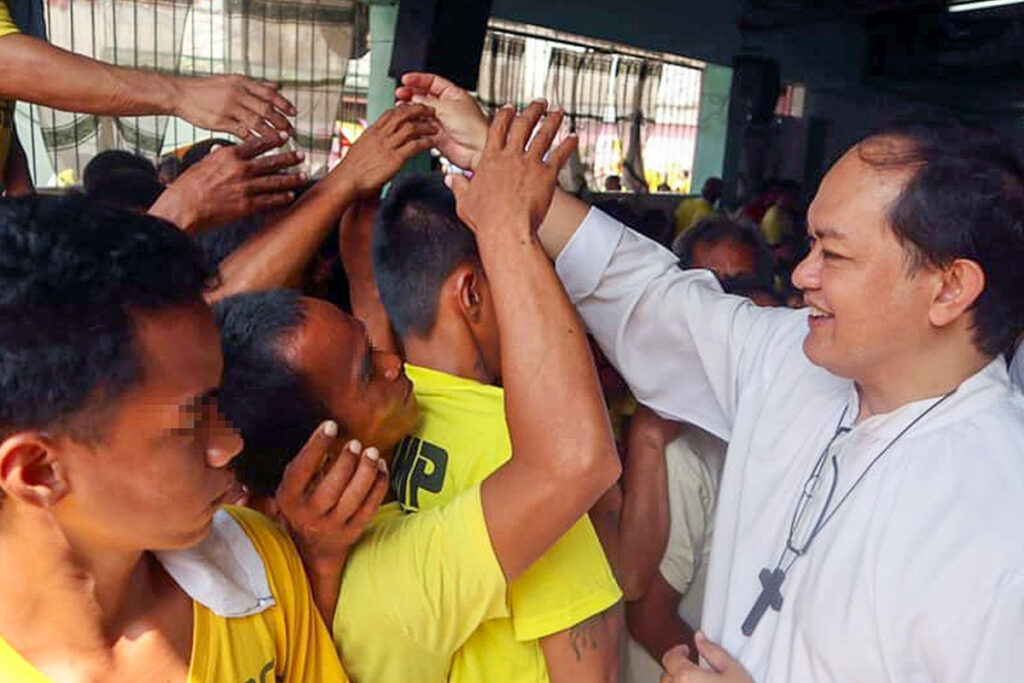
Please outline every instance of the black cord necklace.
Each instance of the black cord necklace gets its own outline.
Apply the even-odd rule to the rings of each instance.
[[[955,393],[955,389],[935,401],[896,435],[872,460],[830,511],[830,506],[838,480],[838,462],[836,453],[828,457],[837,438],[852,429],[841,426],[849,408],[845,406],[833,435],[819,457],[805,482],[792,519],[786,544],[773,570],[763,568],[759,575],[762,589],[741,627],[742,634],[751,636],[769,606],[777,612],[781,609],[783,598],[780,590],[788,572],[796,560],[806,554],[813,541],[839,510],[873,467],[894,444],[927,415]],[[805,541],[798,545],[794,538],[822,477],[826,462],[830,460],[832,470],[831,483],[821,512]],[[788,553],[792,555],[786,563]]]

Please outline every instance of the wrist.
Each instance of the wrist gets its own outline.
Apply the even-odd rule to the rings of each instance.
[[[159,75],[163,81],[161,91],[165,100],[160,106],[161,110],[165,111],[172,116],[183,118],[182,114],[183,106],[189,96],[186,93],[188,89],[188,78],[186,77]]]
[[[190,202],[180,200],[173,188],[167,188],[148,211],[149,215],[163,219],[173,224],[183,231],[189,233],[195,229],[196,217],[190,206]]]

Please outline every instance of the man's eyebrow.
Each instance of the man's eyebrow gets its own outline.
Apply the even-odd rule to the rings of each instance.
[[[812,237],[819,239],[829,238],[837,240],[842,240],[846,239],[846,233],[832,227],[816,227],[809,230]]]

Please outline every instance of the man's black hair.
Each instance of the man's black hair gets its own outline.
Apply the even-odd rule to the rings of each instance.
[[[710,245],[725,242],[733,242],[749,248],[753,254],[755,267],[754,274],[749,278],[735,279],[729,283],[735,286],[730,288],[730,293],[743,294],[756,291],[774,291],[773,256],[761,233],[754,226],[741,223],[723,216],[712,216],[702,220],[684,234],[674,246],[681,268],[692,268],[693,256],[696,246],[700,244]]]
[[[182,164],[178,174],[183,173],[210,154],[214,145],[225,147],[235,146],[237,143],[227,139],[221,138],[210,138],[193,144],[185,153],[182,158]]]
[[[456,267],[465,264],[479,264],[480,260],[474,235],[457,216],[454,198],[439,174],[423,175],[408,175],[395,183],[381,206],[374,232],[373,255],[375,275],[381,298],[393,327],[401,339],[411,334],[428,335],[436,320],[440,291],[444,282]]]
[[[330,417],[329,411],[313,395],[306,381],[288,365],[284,357],[284,345],[305,322],[305,312],[298,292],[283,289],[235,295],[218,301],[212,308],[220,328],[224,358],[224,374],[218,398],[219,406],[225,416],[243,434],[244,450],[232,461],[237,477],[256,495],[273,496],[289,461],[294,458],[319,424]]]
[[[140,379],[141,364],[133,337],[132,313],[156,311],[176,305],[198,302],[212,277],[191,240],[172,224],[74,196],[0,200],[0,436],[27,429],[66,430],[81,441],[100,436],[104,423],[86,411],[109,405]]]
[[[117,170],[106,174],[102,179],[94,179],[85,194],[91,200],[104,202],[122,208],[142,213],[147,212],[165,190],[164,186],[157,180],[134,170]]]
[[[261,230],[264,224],[264,216],[260,214],[235,221],[203,232],[196,236],[196,243],[206,261],[211,267],[216,268],[222,261],[251,237]]]
[[[959,258],[974,260],[985,272],[985,289],[972,306],[974,317],[974,343],[984,353],[993,357],[1008,348],[1024,328],[1024,228],[1024,169],[1006,141],[988,128],[954,119],[898,121],[883,127],[857,148],[861,159],[879,169],[913,169],[913,173],[888,211],[890,226],[908,253],[911,271],[927,265],[944,266]]]
[[[150,160],[138,154],[126,150],[110,149],[99,153],[88,162],[82,173],[83,190],[87,193],[94,189],[96,183],[105,182],[112,173],[128,173],[133,172],[141,176],[157,181],[157,170]]]

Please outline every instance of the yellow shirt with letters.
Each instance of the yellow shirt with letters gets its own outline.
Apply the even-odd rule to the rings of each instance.
[[[381,506],[365,533],[350,552],[343,576],[333,626],[333,635],[347,672],[355,683],[438,683],[446,680],[453,655],[482,622],[508,615],[505,597],[507,585],[492,547],[483,514],[479,485],[453,498],[448,504],[420,514],[405,514],[395,501]]]
[[[14,112],[15,102],[0,98],[0,185],[3,184],[4,173],[9,152],[14,128]],[[4,0],[0,0],[0,38],[19,32],[10,15],[7,5]]]
[[[304,683],[310,681],[330,683],[347,681],[327,631],[315,607],[299,556],[288,537],[270,521],[258,513],[244,508],[227,507],[228,512],[239,522],[264,561],[275,605],[257,614],[242,618],[221,618],[193,600],[193,644],[188,679],[189,683]],[[4,641],[0,638],[0,680],[21,683],[50,683],[48,679],[30,665]]]
[[[497,681],[533,683],[549,681],[539,639],[565,630],[615,605],[622,595],[589,518],[585,515],[551,548],[509,587],[508,598],[511,616],[482,623],[455,655],[448,680],[457,683]],[[503,389],[437,371],[406,364],[421,411],[421,419],[412,435],[399,445],[394,458],[392,480],[403,508],[421,515],[446,504],[462,491],[477,485],[511,458],[511,444],[504,409]]]

